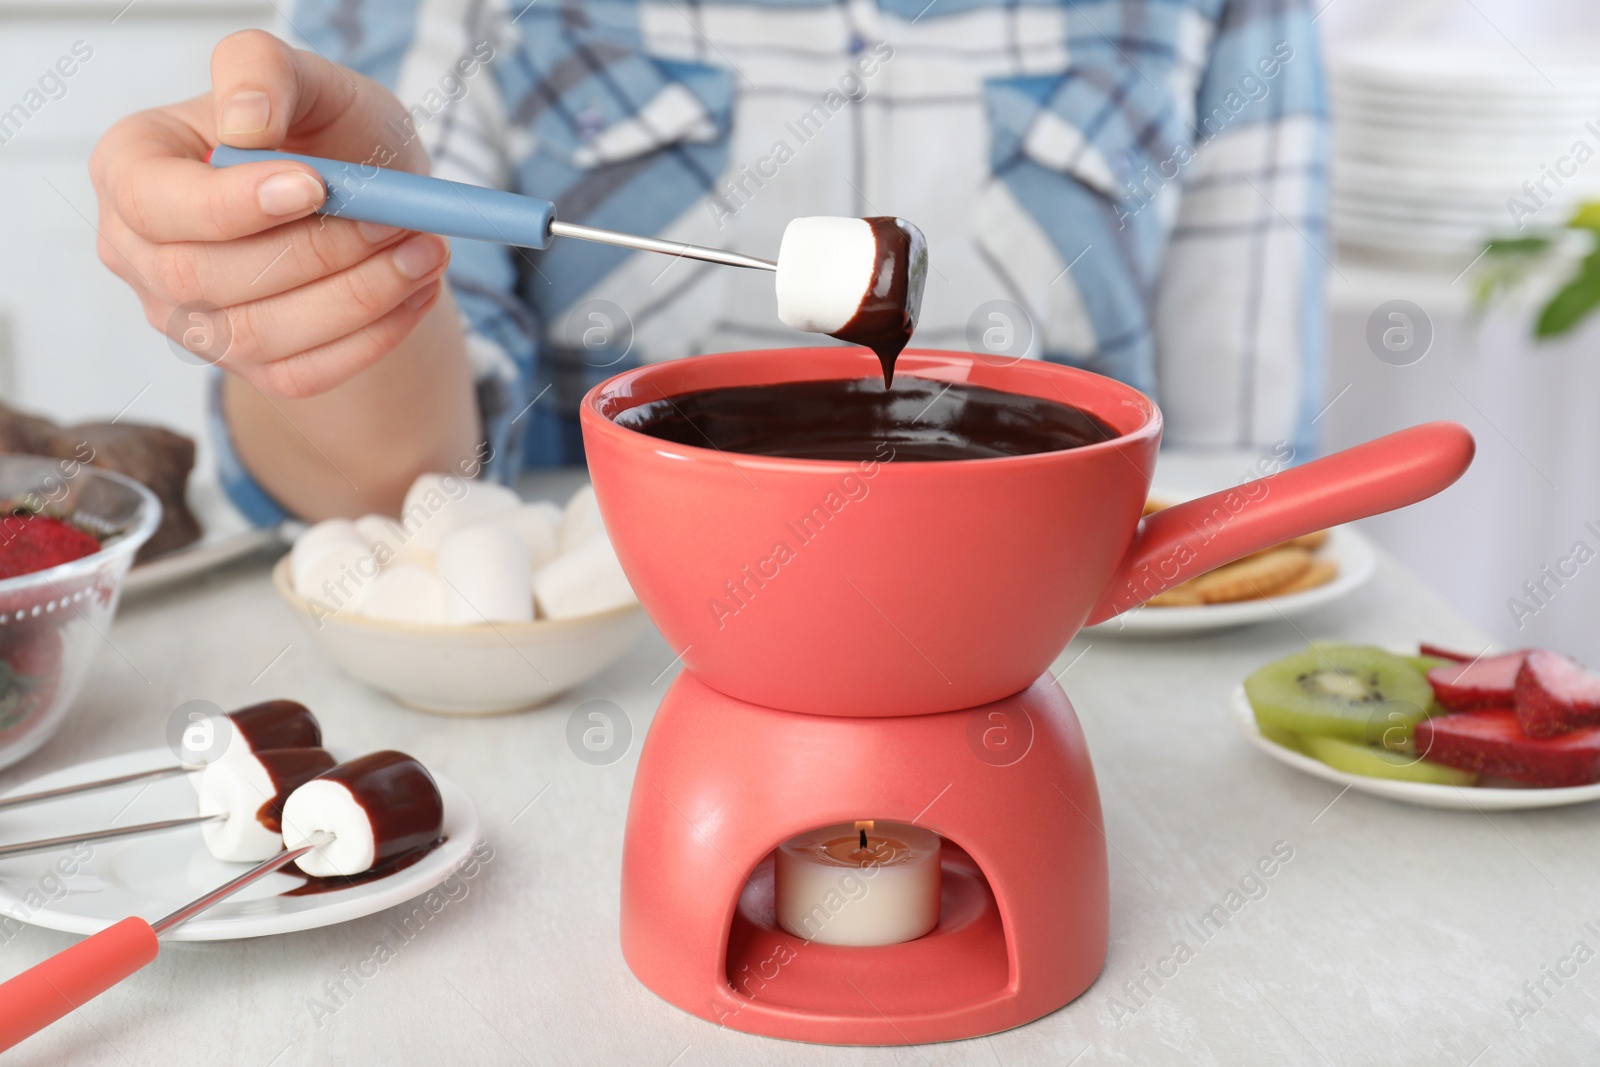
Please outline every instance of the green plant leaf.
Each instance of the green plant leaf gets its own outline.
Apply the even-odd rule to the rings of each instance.
[[[1544,308],[1537,322],[1535,333],[1538,338],[1556,337],[1566,333],[1600,305],[1600,263],[1591,257],[1585,260],[1578,274],[1553,296]]]
[[[1547,236],[1529,236],[1516,238],[1498,238],[1487,241],[1484,249],[1489,256],[1529,256],[1539,254],[1549,250],[1553,240]]]
[[[1600,202],[1590,202],[1581,203],[1567,224],[1569,228],[1580,229],[1600,230]]]

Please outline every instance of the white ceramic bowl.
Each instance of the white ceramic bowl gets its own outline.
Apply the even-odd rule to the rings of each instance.
[[[313,639],[346,673],[415,709],[439,714],[472,715],[504,713],[536,706],[585,681],[622,658],[646,626],[645,616],[638,604],[573,619],[475,625],[419,625],[376,619],[347,611],[328,614],[314,612],[307,599],[293,591],[287,554],[273,569],[273,583],[284,600],[293,607]]]
[[[121,475],[69,461],[5,453],[0,456],[0,502],[37,501],[46,512],[67,517],[102,537],[102,548],[89,556],[41,571],[0,580],[0,767],[9,766],[35,751],[57,730],[87,677],[91,663],[102,647],[135,553],[154,532],[161,519],[161,503],[147,488]]]

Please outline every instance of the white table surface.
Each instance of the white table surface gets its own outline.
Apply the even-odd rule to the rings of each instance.
[[[1403,807],[1302,775],[1252,750],[1228,719],[1227,693],[1247,671],[1316,637],[1399,643],[1422,636],[1471,646],[1481,636],[1386,556],[1373,583],[1349,599],[1298,621],[1172,641],[1080,637],[1057,661],[1091,744],[1104,805],[1112,892],[1110,955],[1100,980],[1076,1002],[1029,1026],[978,1040],[898,1049],[834,1048],[779,1042],[719,1028],[661,1002],[629,974],[618,947],[619,868],[626,801],[639,742],[675,666],[671,652],[654,632],[620,665],[543,709],[499,718],[451,719],[410,712],[337,673],[275,598],[259,555],[184,587],[127,604],[69,722],[40,753],[0,776],[0,788],[79,760],[158,744],[165,716],[185,699],[205,698],[230,707],[277,695],[306,701],[342,746],[402,748],[465,785],[476,799],[495,858],[411,942],[398,941],[387,913],[316,931],[245,942],[168,945],[155,964],[4,1058],[7,1064],[227,1065],[360,1064],[949,1064],[1514,1064],[1595,1062],[1600,1049],[1600,963],[1589,958],[1559,984],[1545,976],[1581,942],[1600,949],[1593,806],[1491,816]],[[636,727],[632,752],[608,767],[581,763],[564,741],[568,712],[593,697],[616,701]],[[1278,842],[1294,855],[1204,944],[1186,926],[1224,898]],[[7,977],[74,942],[73,936],[29,928],[0,945],[0,977]],[[1167,483],[1238,478],[1243,463],[1168,464]],[[345,973],[384,941],[394,956],[358,988]],[[1146,974],[1182,939],[1195,953],[1158,987]],[[1538,1011],[1517,1021],[1507,1003],[1534,983]]]

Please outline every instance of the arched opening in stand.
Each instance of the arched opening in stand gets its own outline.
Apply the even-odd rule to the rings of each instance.
[[[990,883],[972,857],[954,841],[942,837],[939,925],[923,936],[897,944],[865,947],[826,944],[797,937],[778,924],[775,900],[775,850],[753,869],[743,888],[728,932],[725,976],[736,997],[757,1004],[839,1018],[889,1019],[944,1013],[990,1000],[1008,987],[1012,976],[1005,926]]]

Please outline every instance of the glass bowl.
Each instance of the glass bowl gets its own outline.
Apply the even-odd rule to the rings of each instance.
[[[135,553],[156,530],[162,507],[153,493],[127,477],[70,460],[0,453],[0,504],[21,505],[69,519],[99,536],[102,549],[79,560],[0,581],[0,769],[33,753],[56,731],[85,682],[91,663],[103,644]]]

